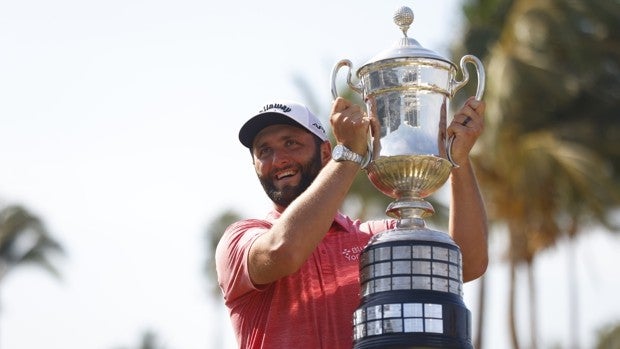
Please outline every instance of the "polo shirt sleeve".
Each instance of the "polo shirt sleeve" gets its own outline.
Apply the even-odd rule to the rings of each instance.
[[[248,270],[248,256],[250,248],[255,239],[264,233],[270,228],[271,224],[265,221],[257,220],[245,220],[233,224],[227,228],[219,242],[216,251],[216,267],[219,286],[223,293],[226,303],[232,302],[236,299],[251,291],[260,290],[260,288],[255,286],[251,281]]]

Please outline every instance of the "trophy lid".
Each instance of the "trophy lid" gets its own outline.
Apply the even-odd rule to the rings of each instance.
[[[394,14],[393,19],[395,24],[399,26],[404,35],[404,37],[397,41],[393,47],[381,52],[373,57],[366,65],[385,60],[403,58],[423,58],[443,61],[454,66],[452,62],[446,58],[431,50],[422,47],[415,39],[408,37],[407,32],[414,19],[413,11],[408,7],[402,5]]]

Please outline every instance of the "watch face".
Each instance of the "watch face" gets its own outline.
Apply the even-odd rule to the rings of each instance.
[[[333,153],[333,157],[335,160],[339,160],[343,159],[344,151],[343,147],[341,145],[337,145],[334,149]]]

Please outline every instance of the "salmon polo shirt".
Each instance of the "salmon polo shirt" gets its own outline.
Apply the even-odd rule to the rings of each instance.
[[[225,299],[239,347],[243,349],[317,348],[330,349],[350,349],[352,345],[352,314],[359,305],[359,255],[373,234],[393,228],[394,221],[371,221],[363,223],[353,220],[338,212],[329,231],[301,268],[296,272],[270,284],[257,286],[252,283],[249,276],[247,263],[250,246],[257,237],[266,232],[280,215],[273,210],[265,220],[249,219],[232,224],[225,232],[216,249],[216,262],[219,284]]]

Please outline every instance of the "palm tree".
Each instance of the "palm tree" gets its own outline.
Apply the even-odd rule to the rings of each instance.
[[[5,206],[0,211],[0,286],[8,273],[14,271],[19,266],[30,264],[40,267],[52,275],[58,278],[60,274],[58,270],[52,262],[50,258],[53,253],[59,254],[63,254],[63,249],[59,243],[53,239],[39,218],[31,213],[24,207],[17,205]]]
[[[29,264],[37,265],[56,277],[60,277],[60,273],[52,262],[50,258],[52,254],[63,254],[63,248],[57,241],[53,239],[39,218],[20,205],[12,205],[0,209],[0,284],[10,271],[14,270],[17,266]]]
[[[620,105],[620,23],[620,4],[601,0],[583,1],[482,0],[466,2],[465,13],[470,22],[466,30],[464,45],[455,49],[456,53],[471,52],[485,58],[488,78],[487,109],[488,125],[480,152],[475,157],[491,220],[507,225],[510,234],[508,255],[513,285],[517,266],[522,263],[527,266],[530,283],[530,296],[535,297],[532,266],[537,253],[555,244],[560,237],[574,238],[586,223],[594,222],[613,229],[606,216],[618,203],[618,151],[612,141],[620,128],[615,112]],[[510,319],[513,348],[520,346],[514,323],[514,288],[510,289]],[[530,347],[536,348],[535,302],[531,298],[530,307],[532,337]],[[570,332],[575,335],[579,332],[574,327]],[[571,340],[578,345],[578,336]]]
[[[531,297],[535,296],[535,288],[533,275],[533,263],[537,253],[555,244],[561,235],[573,237],[585,219],[596,220],[600,223],[609,224],[604,213],[605,203],[618,199],[611,197],[617,190],[609,176],[602,170],[604,162],[596,154],[580,145],[559,140],[548,132],[526,134],[511,141],[502,141],[501,145],[509,144],[511,152],[510,161],[495,159],[489,160],[491,156],[479,157],[478,164],[480,181],[485,184],[485,196],[490,206],[490,215],[496,220],[506,223],[510,235],[508,257],[510,267],[511,285],[509,309],[513,347],[518,348],[519,344],[515,323],[515,303],[514,294],[516,286],[515,279],[517,268],[520,264],[526,264]],[[535,301],[532,297],[530,305],[531,342],[528,348],[536,348],[536,332]],[[506,149],[497,149],[496,156],[506,155]]]
[[[215,297],[220,298],[220,290],[217,281],[217,277],[215,261],[215,251],[218,243],[227,227],[231,224],[241,219],[240,214],[233,210],[228,210],[221,213],[217,216],[214,219],[209,225],[205,232],[206,253],[207,257],[205,263],[204,269],[206,277],[209,283],[210,293]]]
[[[139,349],[165,349],[164,345],[160,345],[159,341],[155,332],[151,330],[145,330],[141,336],[140,342],[136,348]],[[120,347],[117,349],[127,349],[130,347]]]
[[[620,347],[620,324],[617,323],[612,325],[611,324],[600,330],[598,338],[598,342],[595,349],[614,349]]]
[[[241,219],[240,214],[233,210],[228,210],[219,214],[209,225],[205,232],[206,258],[204,269],[209,289],[210,296],[215,300],[216,307],[216,311],[219,315],[224,311],[221,293],[218,285],[215,258],[215,253],[217,245],[227,227],[231,224]],[[216,335],[213,338],[213,348],[223,348],[222,336]],[[221,328],[215,328],[215,334],[222,333]],[[215,321],[216,326],[222,326],[223,321]]]

